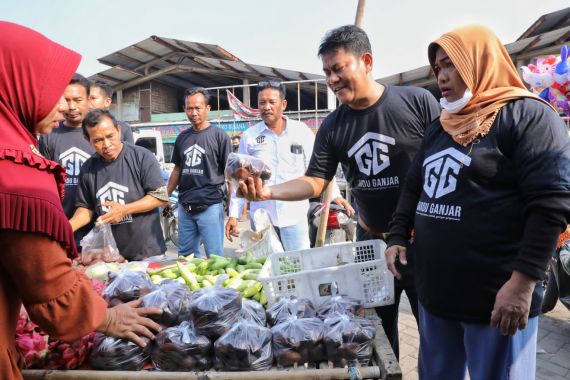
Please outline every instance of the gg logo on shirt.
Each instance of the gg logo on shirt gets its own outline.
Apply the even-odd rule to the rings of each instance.
[[[78,181],[78,178],[70,178],[72,177],[76,177],[79,175],[81,167],[86,160],[91,156],[79,148],[74,147],[67,150],[59,155],[59,160],[60,164],[66,168],[66,173],[68,177],[66,180],[66,185],[77,185]]]
[[[128,187],[118,184],[114,182],[109,182],[101,188],[96,192],[96,197],[99,201],[101,205],[106,202],[113,201],[123,205],[125,204],[125,194],[129,192]],[[132,215],[127,215],[118,223],[132,222]],[[101,206],[102,212],[107,212],[111,209],[107,206]]]
[[[390,163],[389,156],[387,154],[389,149],[389,145],[395,145],[395,139],[378,133],[368,132],[358,140],[348,152],[348,157],[354,157],[360,172],[368,176],[377,174],[389,167]]]
[[[471,161],[470,157],[460,152],[454,148],[448,148],[426,158],[423,163],[425,170],[425,175],[423,189],[430,198],[439,198],[452,192],[456,189],[457,182],[456,177],[459,173],[462,164],[466,166],[470,166]]]
[[[185,164],[188,166],[193,167],[201,164],[202,162],[202,155],[205,154],[205,150],[203,148],[196,144],[194,144],[184,151],[185,157],[186,155],[186,160]]]

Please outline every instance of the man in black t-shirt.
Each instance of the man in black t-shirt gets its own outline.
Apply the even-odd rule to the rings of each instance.
[[[311,160],[305,176],[279,185],[263,187],[260,180],[256,184],[252,179],[240,184],[240,190],[251,200],[275,199],[282,200],[296,200],[319,196],[334,176],[339,162],[351,187],[359,212],[357,240],[385,238],[391,216],[395,209],[404,179],[415,154],[419,150],[425,129],[439,114],[439,105],[430,93],[420,88],[384,86],[374,81],[372,77],[373,58],[369,41],[364,31],[356,26],[348,25],[330,31],[322,41],[319,50],[328,84],[341,103],[340,107],[328,116],[318,130]],[[395,304],[376,308],[383,321],[383,326],[395,352],[399,357],[399,347],[397,325],[399,299],[402,291],[406,290],[414,316],[418,318],[416,293],[413,281],[412,268],[408,265],[401,280],[395,280]]]
[[[101,109],[108,110],[112,102],[113,90],[111,86],[104,82],[96,80],[91,82],[89,92],[89,109]],[[123,142],[134,144],[134,139],[132,130],[129,124],[123,121],[117,120],[118,123],[121,129],[121,137]]]
[[[178,186],[179,194],[178,199],[181,206],[179,214],[179,254],[185,256],[192,253],[197,257],[201,255],[199,248],[202,240],[207,255],[212,254],[223,255],[224,223],[224,212],[223,201],[225,196],[223,189],[225,182],[224,171],[227,158],[231,151],[231,144],[229,136],[221,129],[211,126],[207,119],[210,108],[210,94],[202,88],[194,88],[186,91],[185,98],[185,112],[192,126],[177,137],[172,156],[172,162],[176,165],[170,176],[167,193],[171,194]]]
[[[79,181],[80,169],[84,163],[95,151],[89,142],[84,136],[82,129],[82,123],[90,107],[89,95],[93,92],[90,82],[80,74],[75,74],[63,94],[69,109],[64,114],[65,120],[49,134],[41,136],[39,142],[39,148],[42,155],[51,160],[57,162],[65,168],[67,176],[63,201],[63,207],[67,217],[71,218],[76,210],[75,201],[77,188]],[[80,249],[79,243],[94,225],[90,223],[75,232],[76,246]],[[130,142],[132,142],[132,133],[127,124],[127,137],[130,132]]]
[[[96,216],[101,223],[112,224],[112,229],[120,254],[128,260],[140,260],[146,257],[163,254],[166,250],[158,208],[168,205],[168,197],[158,162],[152,153],[146,149],[120,141],[120,129],[114,117],[107,110],[91,110],[83,122],[83,131],[96,152],[82,167],[76,201],[77,209],[70,222],[74,231],[85,225]]]
[[[89,110],[88,96],[90,89],[90,82],[80,74],[75,74],[63,93],[69,110],[64,113],[65,120],[61,122],[58,128],[54,128],[51,133],[40,137],[39,144],[40,151],[43,156],[62,165],[66,170],[67,174],[63,202],[63,208],[67,218],[71,218],[76,211],[75,202],[76,191],[79,181],[80,170],[83,164],[95,151],[85,138],[81,128],[82,122]],[[80,241],[89,231],[93,225],[89,224],[75,232],[75,239],[78,250]]]

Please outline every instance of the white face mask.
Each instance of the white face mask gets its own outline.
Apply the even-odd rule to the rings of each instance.
[[[467,88],[462,98],[452,102],[448,102],[444,97],[440,98],[440,104],[443,109],[450,113],[457,113],[463,109],[467,104],[473,96],[472,92]]]

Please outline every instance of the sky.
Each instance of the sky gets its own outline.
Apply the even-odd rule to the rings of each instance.
[[[0,0],[0,19],[25,25],[82,54],[82,61],[78,71],[87,77],[109,67],[98,63],[97,59],[148,38],[152,35],[218,45],[247,63],[321,74],[322,66],[316,54],[320,40],[327,31],[338,26],[354,23],[358,0],[160,0],[107,0],[85,1],[57,0]],[[491,27],[505,44],[515,41],[526,29],[542,15],[570,6],[570,0],[531,1],[527,0],[389,0],[367,0],[362,28],[368,33],[373,49],[375,79],[427,65],[427,45],[442,34],[459,26],[476,23]]]

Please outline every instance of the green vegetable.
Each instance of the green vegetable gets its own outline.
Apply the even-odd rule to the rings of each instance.
[[[257,293],[261,291],[263,287],[262,283],[255,281],[254,283],[243,291],[243,295],[248,298],[250,298],[254,296]]]
[[[181,263],[177,263],[178,268],[182,277],[185,281],[188,287],[193,291],[200,289],[200,286],[197,280],[195,275],[191,272],[183,265]]]

